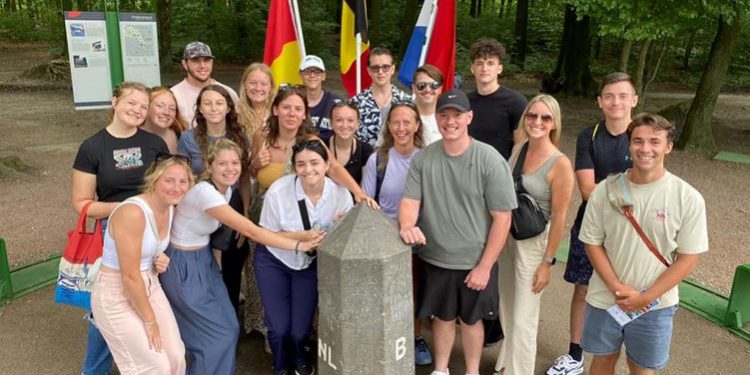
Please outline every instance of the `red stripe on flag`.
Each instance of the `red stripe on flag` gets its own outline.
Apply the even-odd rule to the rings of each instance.
[[[455,0],[438,0],[438,13],[436,17],[429,48],[425,62],[433,65],[440,69],[446,78],[444,83],[443,92],[451,89],[454,85],[455,62],[456,48],[456,20],[455,16],[456,8],[456,4]]]
[[[346,90],[350,97],[356,95],[356,61],[355,59],[346,70],[342,70],[342,82]],[[367,64],[369,56],[369,48],[363,52],[360,59],[361,73],[361,87],[363,90],[369,87],[372,81],[367,69]]]
[[[282,52],[284,45],[297,39],[293,22],[292,21],[292,14],[288,0],[271,0],[268,18],[264,52],[264,63],[270,66],[272,63]]]

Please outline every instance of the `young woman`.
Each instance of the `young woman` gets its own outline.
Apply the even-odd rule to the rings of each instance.
[[[334,103],[329,116],[331,120],[332,130],[333,130],[328,142],[328,146],[339,163],[342,164],[347,171],[354,179],[357,183],[361,183],[362,179],[362,172],[365,164],[372,153],[374,149],[369,144],[356,138],[355,134],[359,127],[359,111],[357,107],[350,102],[340,102]]]
[[[162,87],[155,87],[150,90],[151,103],[149,107],[148,116],[141,129],[160,136],[168,146],[170,153],[176,153],[178,139],[181,133],[186,129],[186,125],[180,114],[174,95],[168,88]]]
[[[242,77],[240,85],[240,101],[237,109],[239,117],[239,123],[245,127],[248,138],[251,138],[256,131],[264,126],[271,112],[271,106],[275,96],[275,85],[272,73],[269,67],[262,63],[251,63],[245,70]]]
[[[322,142],[313,132],[308,112],[305,88],[297,86],[283,86],[277,94],[272,106],[272,114],[266,127],[258,130],[253,137],[251,158],[249,170],[251,175],[257,179],[258,191],[254,194],[250,211],[251,220],[255,221],[259,219],[265,192],[277,179],[293,172],[291,161],[291,149],[296,144],[311,140]],[[267,331],[263,322],[263,311],[261,305],[254,303],[253,293],[257,290],[257,283],[253,272],[247,272],[246,277],[246,296],[245,327],[248,332],[255,330],[262,332]],[[334,181],[345,187],[354,194],[356,201],[364,200],[369,206],[378,207],[376,203],[364,193],[356,182],[335,158],[329,157],[331,165],[327,173]],[[252,263],[253,252],[251,251],[250,258]]]
[[[92,292],[92,307],[99,328],[111,350],[121,374],[185,374],[185,349],[172,311],[156,274],[166,271],[170,259],[162,253],[168,245],[174,205],[178,204],[191,186],[193,178],[187,159],[180,155],[156,161],[145,174],[143,192],[120,203],[111,214],[105,235],[101,269]]]
[[[88,210],[88,217],[102,219],[104,230],[107,223],[106,219],[120,202],[139,193],[145,171],[149,168],[159,153],[168,153],[167,145],[160,137],[139,129],[147,117],[150,99],[147,88],[142,84],[134,82],[123,82],[114,90],[112,102],[112,119],[108,126],[87,139],[80,146],[73,165],[72,184],[72,202],[74,210],[79,213],[88,202],[93,201]],[[89,323],[86,352],[82,373],[86,375],[108,373],[112,364],[112,357],[104,339],[94,324]]]
[[[229,206],[231,191],[230,187],[236,184],[241,174],[241,160],[242,148],[230,140],[220,139],[211,144],[206,155],[207,168],[202,177],[202,181],[192,187],[177,208],[172,229],[171,241],[166,251],[171,260],[170,268],[160,276],[163,287],[173,309],[186,348],[190,374],[234,374],[235,366],[236,343],[239,336],[239,325],[209,243],[211,233],[222,223],[254,241],[285,249],[296,249],[300,251],[308,251],[315,248],[322,238],[321,234],[311,235],[306,241],[286,238],[259,227]]]
[[[393,104],[388,116],[382,137],[383,141],[375,154],[371,155],[366,164],[362,184],[364,191],[377,199],[383,211],[393,219],[397,220],[399,206],[405,189],[406,179],[411,161],[416,154],[425,146],[423,129],[417,109],[413,104],[403,103]],[[427,344],[421,334],[421,320],[415,320],[415,364],[420,365],[428,365],[432,363],[432,357]],[[416,274],[413,278],[415,302],[417,297],[416,280]]]
[[[415,96],[415,103],[417,107],[423,127],[425,142],[428,145],[442,138],[437,126],[435,115],[437,103],[437,99],[442,92],[443,82],[443,73],[436,67],[428,63],[417,68],[414,74],[412,85],[412,91]]]
[[[499,285],[502,297],[500,303],[501,321],[505,336],[495,367],[498,374],[533,374],[535,364],[537,331],[542,290],[549,284],[551,267],[555,262],[555,254],[563,235],[564,224],[574,185],[574,174],[570,160],[558,150],[562,125],[559,105],[555,99],[548,95],[539,95],[531,100],[524,111],[517,131],[522,141],[515,148],[510,159],[514,166],[521,152],[527,152],[522,169],[521,182],[524,188],[536,201],[549,219],[547,229],[537,236],[524,240],[516,240],[509,235],[504,251],[500,255]]]
[[[255,251],[254,268],[265,314],[265,321],[268,327],[268,337],[274,359],[275,374],[290,374],[293,368],[297,375],[310,375],[314,373],[311,361],[304,348],[311,334],[317,303],[317,266],[314,253],[293,251],[258,244]],[[329,155],[323,144],[317,140],[307,140],[294,146],[291,158],[296,173],[279,178],[266,192],[260,222],[263,227],[293,239],[302,240],[318,236],[320,230],[330,228],[334,221],[353,207],[352,197],[347,190],[325,176],[330,166]]]

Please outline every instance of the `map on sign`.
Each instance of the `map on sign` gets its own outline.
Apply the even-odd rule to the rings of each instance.
[[[156,55],[158,56],[154,49],[155,44],[155,34],[152,26],[147,24],[143,25],[131,25],[124,27],[124,32],[121,36],[125,49],[127,57],[152,57]]]

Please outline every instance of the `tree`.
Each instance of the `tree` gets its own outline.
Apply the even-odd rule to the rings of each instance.
[[[712,131],[712,114],[717,101],[720,90],[726,76],[733,51],[741,34],[741,25],[742,7],[738,2],[734,2],[734,14],[721,14],[718,19],[718,29],[709,54],[709,58],[704,70],[694,98],[686,117],[683,134],[678,143],[679,148],[689,147],[708,152],[712,152],[716,149]]]
[[[404,22],[403,26],[404,26],[400,43],[400,51],[406,51],[409,42],[412,34],[417,17],[417,0],[404,0]]]
[[[567,95],[585,97],[591,97],[595,95],[596,89],[596,84],[591,75],[590,66],[591,43],[592,37],[590,25],[591,21],[589,16],[579,17],[574,6],[566,3],[563,31],[556,67],[553,73],[542,81],[543,91],[549,93],[562,92]]]
[[[172,43],[171,32],[171,0],[156,0],[155,3],[156,8],[159,43],[159,60],[162,66],[170,66],[172,62],[171,59],[171,47]]]
[[[515,45],[513,52],[513,62],[523,70],[524,66],[527,46],[528,26],[529,0],[517,0],[517,7],[514,32]]]

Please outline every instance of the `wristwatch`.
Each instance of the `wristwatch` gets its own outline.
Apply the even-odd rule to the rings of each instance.
[[[555,265],[556,263],[556,257],[545,256],[543,259],[543,261],[551,265]]]

